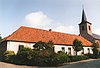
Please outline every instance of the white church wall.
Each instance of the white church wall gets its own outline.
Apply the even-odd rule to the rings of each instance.
[[[8,41],[7,44],[7,50],[10,50],[15,52],[15,55],[17,53],[19,49],[19,45],[23,45],[25,47],[32,48],[33,50],[33,45],[36,43],[28,43],[20,42]],[[65,53],[69,54],[70,52],[71,55],[75,55],[76,53],[73,48],[72,46],[62,45],[54,45],[54,50],[57,54],[58,51],[62,51],[62,49]],[[92,52],[92,48],[90,47],[83,47],[84,49],[84,54],[87,54],[89,52],[88,49],[90,50],[90,53],[94,53]],[[78,52],[78,55],[81,55],[82,54],[82,50]],[[64,47],[64,51],[63,49]],[[70,49],[70,50],[69,51],[69,49]]]
[[[64,52],[68,54],[69,52],[68,48],[72,49],[71,50],[71,55],[75,55],[75,52],[72,46],[62,45],[54,45],[55,49],[54,49],[57,54],[58,51],[62,51],[62,48],[65,48]]]
[[[64,52],[66,53],[67,52],[67,54],[69,53],[68,48],[71,48],[71,55],[76,55],[76,52],[74,50],[72,46],[67,46],[67,45],[55,45],[55,51],[57,53],[58,51],[62,51],[62,47],[64,47],[65,48],[65,51]],[[83,47],[84,50],[82,50],[78,52],[77,55],[82,55],[82,52],[83,52],[83,54],[87,54],[90,53],[93,54],[92,47]],[[89,50],[88,49],[89,49]],[[84,51],[84,52],[83,51]]]
[[[93,54],[92,47],[83,47],[84,49],[84,54],[88,54],[90,52],[92,54]],[[89,50],[88,51],[88,49],[89,49]]]
[[[87,54],[90,53],[93,54],[92,47],[83,47],[84,50],[82,50],[78,52],[77,55],[82,55],[82,52],[83,52],[83,54]],[[88,49],[90,49],[88,50]],[[84,52],[83,51],[84,51]]]
[[[7,44],[7,50],[10,50],[15,52],[15,55],[18,51],[19,47],[19,45],[24,45],[22,46],[26,47],[34,49],[33,48],[34,43],[28,43],[20,42],[8,41]]]

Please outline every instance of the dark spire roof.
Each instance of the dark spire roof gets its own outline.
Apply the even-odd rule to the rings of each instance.
[[[83,7],[82,14],[82,19],[80,24],[78,25],[85,23],[86,23],[93,24],[89,22],[88,23],[86,16],[84,9]]]
[[[86,15],[84,11],[84,10],[83,8],[82,15],[82,22],[88,21],[87,20]]]

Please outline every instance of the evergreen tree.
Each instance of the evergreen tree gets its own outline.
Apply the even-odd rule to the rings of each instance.
[[[82,50],[83,48],[82,42],[77,39],[76,38],[73,42],[73,48],[76,52],[76,56],[77,54],[77,52]]]

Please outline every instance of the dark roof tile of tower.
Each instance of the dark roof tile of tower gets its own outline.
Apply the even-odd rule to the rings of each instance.
[[[83,8],[82,15],[82,22],[87,21],[86,15],[84,10]]]

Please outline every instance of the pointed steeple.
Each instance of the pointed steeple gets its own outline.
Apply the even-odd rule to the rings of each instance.
[[[87,21],[86,15],[84,11],[84,10],[83,8],[82,15],[82,21],[80,22],[84,22]]]

